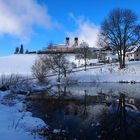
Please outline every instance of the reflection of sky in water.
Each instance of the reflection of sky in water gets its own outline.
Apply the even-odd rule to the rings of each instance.
[[[67,87],[67,92],[71,92],[74,95],[84,95],[85,93],[85,89],[86,91],[86,93],[90,95],[96,95],[98,93],[103,93],[117,95],[120,93],[122,93],[126,94],[126,95],[131,97],[140,98],[140,84],[132,84],[116,83],[86,83],[84,84],[72,85]]]
[[[104,104],[97,104],[87,105],[83,103],[85,102],[78,102],[74,100],[66,101],[68,102],[63,103],[63,100],[59,102],[55,102],[43,100],[38,99],[40,100],[33,100],[32,102],[32,106],[31,111],[33,114],[33,116],[39,117],[46,121],[47,123],[51,128],[52,129],[60,129],[68,131],[71,139],[77,138],[77,140],[83,140],[83,136],[85,140],[87,139],[92,140],[97,140],[98,133],[101,133],[99,132],[100,124],[100,120],[102,117],[104,112],[108,110],[109,108]],[[47,117],[46,119],[46,115],[47,113]]]
[[[100,93],[104,93],[110,95],[119,95],[119,93],[124,93],[128,95],[126,96],[138,98],[139,101],[140,97],[140,88],[139,84],[130,84],[108,83],[97,83],[99,84],[91,83],[84,83],[86,84],[70,85],[72,86],[63,87],[63,86],[54,88],[54,91],[60,90],[60,95],[66,94],[67,96],[65,97],[70,97],[72,96],[70,95],[75,95],[71,97],[77,97],[79,98],[63,98],[64,96],[60,96],[61,98],[56,99],[56,98],[48,100],[46,99],[48,98],[42,98],[42,100],[38,99],[32,101],[32,105],[31,110],[34,116],[39,117],[46,121],[51,127],[53,129],[61,129],[68,130],[70,133],[71,138],[75,138],[76,137],[80,139],[78,140],[83,140],[83,138],[90,139],[88,140],[98,139],[98,137],[101,133],[100,129],[103,129],[105,132],[107,127],[108,131],[112,130],[112,126],[114,127],[113,132],[115,128],[114,126],[119,122],[117,121],[112,121],[112,118],[115,118],[115,120],[119,120],[115,113],[117,112],[118,108],[118,102],[113,102],[117,100],[116,97],[112,97],[116,99],[112,101],[108,104],[110,102],[104,102],[106,98],[105,98],[104,94],[98,94]],[[139,110],[138,112],[127,107],[127,110],[128,114],[132,116],[136,121],[140,121]],[[135,121],[132,125],[131,123],[130,116],[127,121],[129,121],[127,123],[129,127],[129,132],[136,132],[132,130],[134,129],[132,128],[136,126],[136,122]],[[139,132],[139,126],[138,124],[137,129]],[[118,136],[118,132],[114,135]],[[101,96],[95,96],[93,95],[98,95],[97,94]],[[113,113],[116,115],[112,115]],[[46,115],[47,113],[47,117],[46,119]],[[133,134],[136,135],[135,133]]]

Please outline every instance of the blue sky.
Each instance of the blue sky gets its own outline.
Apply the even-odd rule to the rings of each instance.
[[[91,46],[95,46],[96,39],[98,34],[101,22],[103,21],[111,9],[116,8],[127,8],[131,9],[140,17],[140,12],[139,8],[140,2],[139,0],[23,0],[25,1],[17,0],[1,0],[0,3],[0,45],[1,47],[0,56],[9,55],[13,53],[15,49],[15,47],[20,46],[21,42],[24,46],[24,48],[30,51],[39,50],[46,47],[49,42],[53,42],[55,44],[61,44],[65,42],[65,37],[70,36],[72,42],[74,37],[77,36],[79,37],[79,40],[86,40]]]

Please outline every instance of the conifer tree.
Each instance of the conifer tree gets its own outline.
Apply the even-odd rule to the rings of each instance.
[[[13,53],[18,54],[19,52],[19,47],[16,47],[15,52]]]
[[[24,53],[23,45],[22,43],[20,49],[19,53],[22,54]]]

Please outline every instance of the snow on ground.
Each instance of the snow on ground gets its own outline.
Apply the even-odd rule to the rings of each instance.
[[[85,63],[84,59],[80,59],[80,60],[75,58],[75,54],[70,54],[66,55],[66,57],[67,58],[69,62],[75,63],[77,67],[81,67],[80,66],[85,64]],[[91,60],[87,60],[87,64],[93,64],[98,62],[98,59],[89,59]]]
[[[2,57],[0,57],[0,74],[4,74],[3,73],[7,75],[8,74],[14,74],[12,73],[16,74],[27,75],[25,76],[30,75],[31,75],[31,68],[34,62],[37,57],[37,55],[33,54],[15,54],[17,55],[13,55]]]
[[[40,138],[37,134],[36,136],[32,134],[31,133],[31,132],[36,130],[39,128],[46,127],[46,125],[41,119],[32,117],[32,115],[30,112],[26,112],[23,103],[17,101],[16,104],[15,104],[11,106],[6,105],[3,103],[2,105],[2,101],[4,101],[4,97],[10,94],[7,90],[6,92],[0,92],[0,102],[1,100],[0,107],[0,126],[1,124],[0,131],[0,138],[3,140],[12,140],[10,139],[17,140],[41,140],[41,136]]]
[[[130,82],[133,81],[140,82],[140,61],[136,61],[138,62],[127,62],[127,65],[125,69],[121,70],[118,69],[119,66],[115,64],[109,65],[104,65],[97,67],[92,65],[93,69],[87,70],[86,72],[84,71],[72,73],[69,76],[70,79],[74,79],[78,81],[79,82],[115,82],[126,81]],[[37,55],[33,54],[19,54],[17,55],[13,55],[4,57],[0,57],[0,67],[1,67],[0,71],[0,75],[4,73],[5,74],[13,74],[13,73],[22,75],[31,76],[32,75],[31,70],[31,68],[35,60],[36,58],[37,60]],[[80,64],[78,60],[75,60],[75,59],[74,55],[67,55],[69,61],[76,63],[76,65],[77,65],[81,65],[83,62],[81,59],[80,62],[81,60]],[[97,63],[97,59],[93,60],[90,60],[89,63]]]
[[[8,140],[12,139],[23,140],[32,140],[34,139],[34,135],[30,134],[33,130],[41,127],[45,127],[46,125],[41,119],[32,117],[31,113],[26,111],[24,105],[21,101],[16,100],[15,104],[11,106],[9,106],[5,104],[3,104],[4,98],[7,95],[11,93],[7,91],[5,92],[1,92],[0,90],[0,125],[1,123],[0,131],[0,135],[2,140]],[[121,70],[118,69],[118,65],[116,64],[112,64],[97,66],[92,66],[92,69],[88,69],[87,71],[80,71],[72,73],[68,75],[67,79],[72,80],[79,82],[115,82],[126,81],[130,82],[133,81],[140,82],[140,62],[136,61],[138,62],[127,62],[126,64],[126,68]],[[23,54],[19,55],[13,55],[4,57],[0,57],[0,75],[4,73],[5,74],[13,74],[13,73],[28,76],[26,75],[31,76],[31,68],[35,60],[36,58],[37,60],[37,55],[29,54]],[[98,89],[95,87],[92,89],[88,90],[89,92],[96,91],[98,91],[93,94],[96,94],[102,90],[102,89],[105,90],[110,93],[110,89],[111,90],[118,92],[118,88],[120,92],[124,89],[120,89],[120,87],[113,86],[113,88],[109,89],[106,85]],[[72,56],[68,59],[74,62],[75,62],[75,60],[73,56]],[[135,89],[140,89],[134,87],[130,89],[132,89],[132,94]],[[37,136],[36,137],[37,140],[42,139]],[[56,81],[56,76],[49,79],[55,79]],[[76,90],[71,87],[71,90],[77,91]],[[98,61],[97,60],[91,62],[95,63]],[[81,88],[77,90],[78,94]],[[81,92],[82,95],[85,92]],[[127,86],[125,89],[128,89]],[[82,68],[78,69],[81,70]]]
[[[71,73],[68,78],[78,82],[122,82],[126,81],[131,82],[131,81],[140,82],[140,61],[136,62],[127,62],[126,67],[126,68],[121,70],[119,69],[117,64],[107,65],[103,65],[99,67],[96,67],[92,69],[90,69],[86,71],[82,71],[74,73]]]

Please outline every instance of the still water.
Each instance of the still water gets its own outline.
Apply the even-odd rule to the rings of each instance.
[[[87,84],[82,84],[67,86],[61,86],[53,88],[50,93],[48,92],[32,96],[27,99],[27,106],[31,107],[27,109],[32,112],[34,117],[38,117],[44,120],[48,125],[50,129],[46,136],[47,139],[52,140],[114,140],[139,140],[140,138],[140,93],[140,84],[123,84],[107,83],[93,84],[85,83]]]

